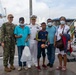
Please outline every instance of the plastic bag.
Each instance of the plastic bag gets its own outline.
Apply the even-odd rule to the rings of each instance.
[[[23,51],[22,54],[21,58],[21,62],[26,62],[31,60],[31,55],[30,50],[28,46],[25,46]]]

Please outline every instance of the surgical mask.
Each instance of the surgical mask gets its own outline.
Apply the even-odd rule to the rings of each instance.
[[[52,26],[52,22],[50,22],[49,21],[48,26]]]
[[[61,24],[65,24],[65,21],[60,21]]]
[[[22,26],[24,26],[24,24],[19,24]]]

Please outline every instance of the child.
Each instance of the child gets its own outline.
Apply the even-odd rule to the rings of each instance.
[[[44,46],[47,42],[48,32],[46,30],[46,23],[44,22],[42,23],[41,24],[42,30],[39,31],[36,36],[36,40],[38,41],[38,46],[37,44],[38,49],[37,56],[37,60],[38,64],[37,69],[40,70],[41,70],[40,65],[40,59],[42,53],[43,59],[43,63],[42,67],[45,68],[46,68],[45,61],[46,54],[45,53],[45,46]]]

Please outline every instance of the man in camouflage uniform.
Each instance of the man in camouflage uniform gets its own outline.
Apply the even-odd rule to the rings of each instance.
[[[11,70],[15,70],[15,68],[13,64],[14,64],[14,60],[15,48],[15,44],[14,31],[15,26],[12,22],[14,17],[13,16],[12,14],[9,14],[7,18],[8,20],[8,22],[7,22],[2,25],[1,32],[1,44],[3,48],[3,58],[4,70],[7,72],[11,72]],[[8,68],[8,67],[8,62],[9,60],[10,68]]]

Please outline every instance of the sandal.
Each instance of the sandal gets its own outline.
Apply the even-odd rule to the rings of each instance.
[[[62,71],[66,71],[66,67],[64,65],[62,68]]]
[[[59,66],[55,69],[60,70],[62,69],[62,66]]]

